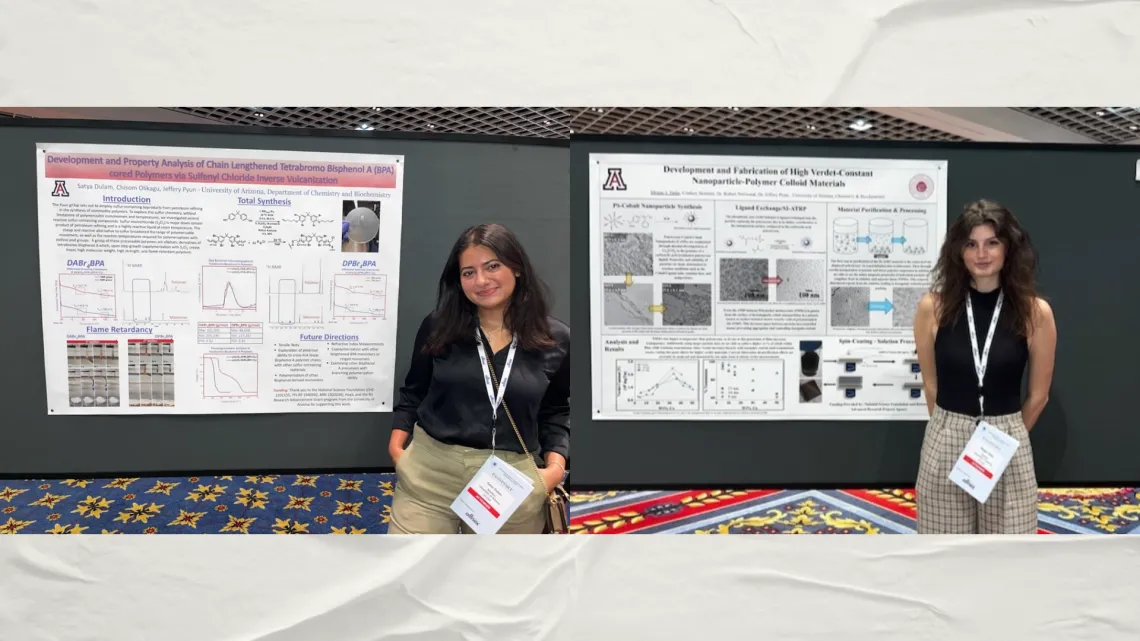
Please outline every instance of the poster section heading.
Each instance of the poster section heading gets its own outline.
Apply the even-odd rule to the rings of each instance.
[[[195,414],[389,411],[393,392],[404,164],[402,156],[106,145],[39,144],[36,153],[45,365],[49,414]]]
[[[738,420],[924,420],[928,413],[913,338],[913,320],[919,301],[926,292],[946,227],[947,161],[842,158],[645,155],[592,155],[590,159],[591,281],[593,416],[595,420],[683,419]]]

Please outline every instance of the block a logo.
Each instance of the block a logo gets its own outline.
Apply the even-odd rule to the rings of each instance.
[[[622,175],[622,168],[609,168],[607,171],[607,176],[603,184],[602,189],[608,191],[616,190],[621,191],[627,190],[627,186]]]
[[[69,197],[69,193],[67,189],[65,180],[56,180],[51,196],[56,197]]]

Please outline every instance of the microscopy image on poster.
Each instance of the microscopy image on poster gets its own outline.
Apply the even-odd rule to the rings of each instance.
[[[946,228],[947,161],[844,158],[595,154],[590,156],[591,292],[594,419],[844,420],[923,420],[928,416],[913,341],[914,312],[929,280]]]

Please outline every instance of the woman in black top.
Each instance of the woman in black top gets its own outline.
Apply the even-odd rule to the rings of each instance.
[[[397,471],[389,533],[451,533],[471,531],[450,507],[492,453],[531,478],[535,488],[498,531],[502,533],[540,533],[544,527],[544,499],[563,479],[569,452],[569,327],[548,315],[545,287],[533,270],[527,254],[512,232],[500,225],[485,224],[465,230],[452,249],[440,279],[437,309],[424,319],[416,335],[411,364],[395,410],[389,449]],[[499,384],[506,384],[501,406],[493,412],[492,397],[497,399]],[[488,361],[485,373],[479,350],[480,341]]]
[[[934,288],[920,302],[914,326],[916,345],[930,416],[923,443],[916,492],[919,533],[1037,533],[1037,484],[1029,434],[1047,402],[1053,373],[1056,330],[1051,306],[1037,296],[1034,279],[1036,255],[1030,239],[1013,214],[997,203],[984,200],[970,204],[948,231],[935,271]],[[984,505],[947,478],[982,418],[991,426],[1016,438],[1020,445]],[[1028,364],[1028,397],[1021,399],[1022,381]]]

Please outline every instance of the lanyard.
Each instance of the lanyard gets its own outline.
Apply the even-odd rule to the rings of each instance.
[[[979,421],[984,415],[984,405],[983,382],[988,362],[990,349],[997,325],[1002,305],[1004,294],[1003,290],[998,296],[983,350],[979,353],[977,336],[974,315],[969,294],[967,292],[967,312],[972,350],[971,350],[978,382],[979,404]]]
[[[482,333],[478,327],[475,331],[480,362],[482,367],[487,394],[492,407],[492,452],[495,448],[496,426],[498,408],[502,403],[505,393],[506,386],[514,360],[517,346],[517,336],[513,337],[498,388],[498,394],[495,393],[490,372],[488,357],[484,346]]]

